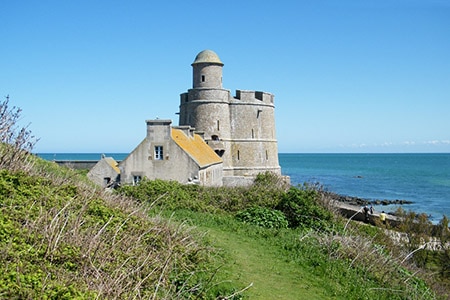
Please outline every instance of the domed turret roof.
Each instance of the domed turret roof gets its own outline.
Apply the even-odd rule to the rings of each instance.
[[[223,64],[218,56],[214,51],[210,50],[203,50],[196,56],[195,60],[192,64],[192,65],[202,63],[212,63],[219,64],[223,66]]]

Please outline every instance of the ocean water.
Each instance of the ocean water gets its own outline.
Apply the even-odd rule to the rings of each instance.
[[[436,222],[441,219],[443,215],[450,217],[450,154],[279,154],[279,161],[283,174],[290,176],[292,185],[298,185],[306,182],[322,184],[327,190],[343,195],[354,196],[374,200],[408,200],[414,203],[401,206],[406,210],[429,214],[432,221]],[[99,160],[102,153],[58,153],[54,154],[44,153],[38,155],[47,160]],[[395,205],[373,207],[378,211],[384,210],[388,212],[394,211],[399,207]],[[111,156],[120,161],[127,157],[126,153],[105,153],[106,156]]]
[[[407,211],[413,211],[428,214],[433,222],[437,222],[444,215],[450,218],[450,154],[280,154],[279,159],[283,174],[291,176],[291,185],[301,184],[305,182],[314,183],[319,182],[328,190],[339,194],[375,200],[408,200],[414,203],[401,206]],[[389,205],[387,206],[374,206],[377,211],[385,210],[389,212],[397,210],[398,205]]]

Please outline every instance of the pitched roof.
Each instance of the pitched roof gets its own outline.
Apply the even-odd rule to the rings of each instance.
[[[118,167],[118,163],[111,157],[104,157],[103,159],[119,174],[120,174],[120,169]]]
[[[171,134],[174,141],[202,168],[211,165],[223,162],[221,158],[211,149],[199,135],[195,134],[191,137],[186,135],[181,129],[172,128]]]

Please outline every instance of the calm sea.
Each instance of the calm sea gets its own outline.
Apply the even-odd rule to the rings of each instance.
[[[339,194],[370,199],[405,200],[413,201],[413,204],[403,205],[403,209],[429,214],[434,222],[440,220],[444,214],[450,218],[450,154],[280,154],[280,163],[283,174],[291,176],[291,181],[293,185],[306,182],[319,182],[328,190]],[[394,211],[398,207],[394,205],[387,206],[375,206],[376,210]]]
[[[395,199],[413,201],[413,204],[403,205],[404,209],[429,214],[434,222],[440,220],[444,214],[450,217],[450,154],[279,154],[279,160],[283,174],[291,176],[291,184],[295,185],[307,182],[314,183],[319,182],[328,190],[339,194],[375,200],[397,200]],[[38,154],[48,160],[97,160],[101,158],[101,153],[77,154],[56,153],[58,154]],[[113,157],[117,160],[122,160],[128,155],[123,153],[105,153],[105,155]],[[390,205],[388,206],[375,206],[375,210],[395,211],[398,206]]]

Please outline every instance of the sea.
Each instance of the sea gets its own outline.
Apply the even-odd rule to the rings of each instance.
[[[291,184],[295,186],[305,183],[317,183],[327,190],[341,195],[357,197],[370,200],[405,200],[413,202],[401,206],[405,210],[428,214],[433,224],[438,222],[445,215],[450,218],[450,153],[420,153],[370,154],[309,154],[279,153],[279,161],[283,175],[290,176]],[[102,153],[43,153],[38,155],[47,160],[100,160]],[[389,205],[385,206],[379,205],[373,205],[376,211],[394,212],[400,205]],[[119,161],[127,157],[126,153],[105,153],[104,155],[113,157]]]

